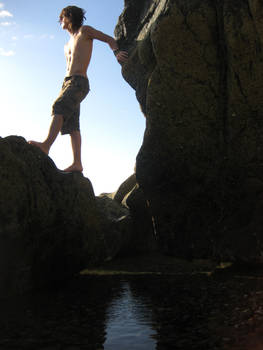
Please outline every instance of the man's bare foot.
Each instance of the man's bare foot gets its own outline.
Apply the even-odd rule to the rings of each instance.
[[[75,164],[73,163],[72,165],[62,171],[69,172],[81,172],[82,174],[83,168],[81,164]]]
[[[36,146],[41,149],[44,153],[48,155],[49,151],[49,147],[47,147],[44,143],[35,141],[28,141],[29,144]]]

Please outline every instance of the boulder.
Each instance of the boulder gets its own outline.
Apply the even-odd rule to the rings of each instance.
[[[121,184],[116,192],[113,197],[114,200],[120,203],[122,203],[123,200],[127,194],[131,192],[134,187],[135,187],[137,183],[136,179],[136,175],[135,173],[130,176]]]
[[[136,91],[136,95],[147,121],[144,140],[136,160],[136,178],[149,204],[155,223],[156,232],[161,250],[168,254],[186,257],[212,257],[222,260],[262,261],[263,243],[263,224],[262,219],[263,201],[263,118],[262,78],[263,70],[263,3],[258,0],[125,0],[125,8],[119,19],[115,32],[120,46],[129,50],[129,58],[122,70],[123,76]]]
[[[129,209],[111,198],[108,194],[102,194],[96,198],[97,206],[101,216],[101,223],[103,232],[105,232],[104,236],[107,260],[110,260],[115,257],[115,256],[127,251],[127,250],[134,251],[132,243],[134,234],[132,221]]]
[[[146,199],[142,190],[139,186],[136,180],[136,175],[135,173],[130,176],[121,184],[116,192],[112,193],[102,193],[97,199],[100,204],[101,211],[108,219],[112,221],[112,225],[121,225],[125,223],[123,226],[126,231],[126,234],[122,234],[126,242],[122,241],[122,248],[117,250],[119,251],[118,256],[128,256],[149,253],[157,250],[157,239],[154,227],[154,220],[150,210],[148,201]],[[116,221],[114,217],[121,218]],[[120,213],[123,213],[123,217],[121,217]],[[120,227],[117,232],[121,232]],[[114,230],[113,226],[110,231]]]
[[[58,170],[52,160],[39,149],[29,144],[22,137],[11,136],[0,139],[0,297],[14,293],[22,292],[28,289],[56,283],[71,277],[87,265],[111,259],[122,249],[122,245],[126,245],[131,233],[127,227],[129,220],[124,220],[125,213],[118,203],[114,202],[116,208],[110,216],[106,210],[102,211],[98,201],[94,194],[91,182],[80,173],[66,174]]]

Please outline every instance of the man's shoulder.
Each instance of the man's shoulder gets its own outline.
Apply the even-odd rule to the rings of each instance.
[[[93,31],[93,28],[92,27],[87,25],[83,25],[80,29],[81,34],[86,35],[88,39],[93,39],[93,34],[92,36]]]
[[[83,31],[88,31],[92,29],[92,27],[88,25],[85,25],[81,26],[80,30]]]

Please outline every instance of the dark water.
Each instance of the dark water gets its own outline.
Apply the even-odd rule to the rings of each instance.
[[[14,298],[0,302],[1,310],[0,337],[0,349],[35,349],[46,350],[65,349],[69,350],[80,349],[91,349],[95,350],[104,349],[108,350],[117,349],[148,349],[156,349],[156,342],[152,336],[156,333],[151,327],[151,312],[144,299],[132,292],[129,281],[114,277],[92,277],[88,276],[74,281],[60,289]]]
[[[199,274],[194,276],[190,275],[147,275],[123,277],[119,276],[83,276],[68,283],[59,289],[11,299],[4,301],[0,301],[0,350],[10,349],[15,350],[90,350],[133,350],[196,349],[200,350],[223,349],[222,327],[234,327],[241,311],[232,312],[238,308],[243,310],[248,309],[248,301],[251,295],[255,296],[263,290],[262,282],[240,279],[229,277],[228,279],[214,278]]]

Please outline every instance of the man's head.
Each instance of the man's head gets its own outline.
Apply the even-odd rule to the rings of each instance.
[[[62,25],[63,23],[63,18],[67,19],[66,23],[68,24],[64,24],[63,29],[67,29],[69,32],[73,33],[77,31],[83,24],[84,19],[86,19],[84,10],[76,6],[68,6],[62,10],[59,17],[59,21]]]

